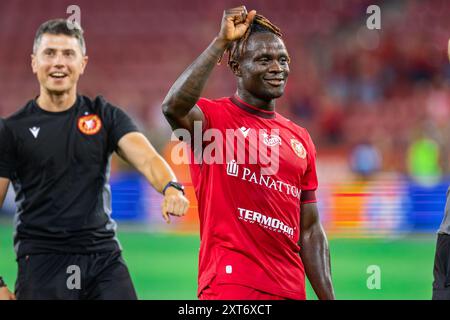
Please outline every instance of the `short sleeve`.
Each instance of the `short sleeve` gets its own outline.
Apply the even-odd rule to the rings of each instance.
[[[109,123],[109,127],[108,131],[111,144],[111,149],[116,151],[119,140],[125,135],[131,132],[139,132],[138,128],[133,121],[124,111],[117,107],[108,104],[107,111],[107,118]]]
[[[11,132],[7,127],[4,120],[0,120],[0,177],[11,179],[13,171],[15,170],[15,157],[13,136]]]
[[[307,132],[307,157],[308,165],[304,175],[303,174],[301,185],[302,194],[301,195],[301,203],[304,204],[304,203],[317,202],[315,192],[318,186],[318,181],[316,167],[316,149],[314,144],[309,134]]]
[[[202,130],[205,131],[206,129],[213,128],[214,126],[214,120],[213,120],[215,112],[216,109],[213,101],[205,98],[200,98],[197,102],[197,106],[199,107],[203,114],[205,119],[202,126]]]

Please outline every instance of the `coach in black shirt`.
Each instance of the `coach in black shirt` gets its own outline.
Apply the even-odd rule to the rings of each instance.
[[[177,183],[173,172],[124,112],[99,96],[93,100],[77,94],[77,81],[84,71],[88,60],[81,28],[61,19],[45,22],[37,31],[33,47],[32,68],[40,83],[40,95],[14,114],[0,123],[0,207],[3,202],[10,180],[15,190],[17,209],[15,224],[14,244],[18,263],[18,274],[15,293],[18,299],[136,299],[136,294],[127,268],[121,256],[121,248],[115,234],[116,224],[111,218],[111,193],[109,182],[111,153],[116,152],[145,176],[154,188],[165,195],[162,209],[164,218],[169,222],[169,215],[181,216],[185,213],[189,205],[181,185]],[[0,295],[14,297],[0,281]],[[78,272],[79,279],[67,279]]]

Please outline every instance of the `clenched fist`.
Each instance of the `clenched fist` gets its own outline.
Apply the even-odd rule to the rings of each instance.
[[[182,192],[170,186],[165,192],[164,199],[162,203],[162,215],[164,219],[167,223],[170,223],[170,215],[177,216],[184,216],[189,207],[189,200],[184,196]]]
[[[221,27],[218,38],[224,40],[228,42],[234,41],[240,39],[245,33],[249,27],[254,18],[256,14],[256,10],[251,10],[248,14],[245,6],[241,6],[234,8],[225,10],[223,16],[222,20]]]

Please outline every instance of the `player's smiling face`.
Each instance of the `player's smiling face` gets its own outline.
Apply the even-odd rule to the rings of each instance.
[[[77,38],[65,35],[61,35],[43,34],[36,52],[32,56],[32,63],[33,73],[35,73],[42,88],[56,94],[62,94],[76,88],[77,83],[79,78],[83,73],[87,63],[87,56],[83,55],[82,50]]]
[[[243,56],[239,62],[239,69],[238,74],[240,87],[257,98],[267,101],[280,97],[283,95],[289,72],[289,58],[287,50],[282,39],[272,33],[260,33],[251,34],[248,40],[246,49]]]

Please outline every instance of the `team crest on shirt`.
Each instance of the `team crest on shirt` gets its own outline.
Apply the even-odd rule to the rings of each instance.
[[[295,139],[291,139],[291,146],[296,155],[302,159],[305,159],[307,153],[305,148],[304,147],[301,142]]]
[[[99,132],[102,126],[102,123],[100,118],[96,115],[85,115],[87,116],[80,117],[78,120],[78,129],[84,134],[89,135],[93,135]]]

